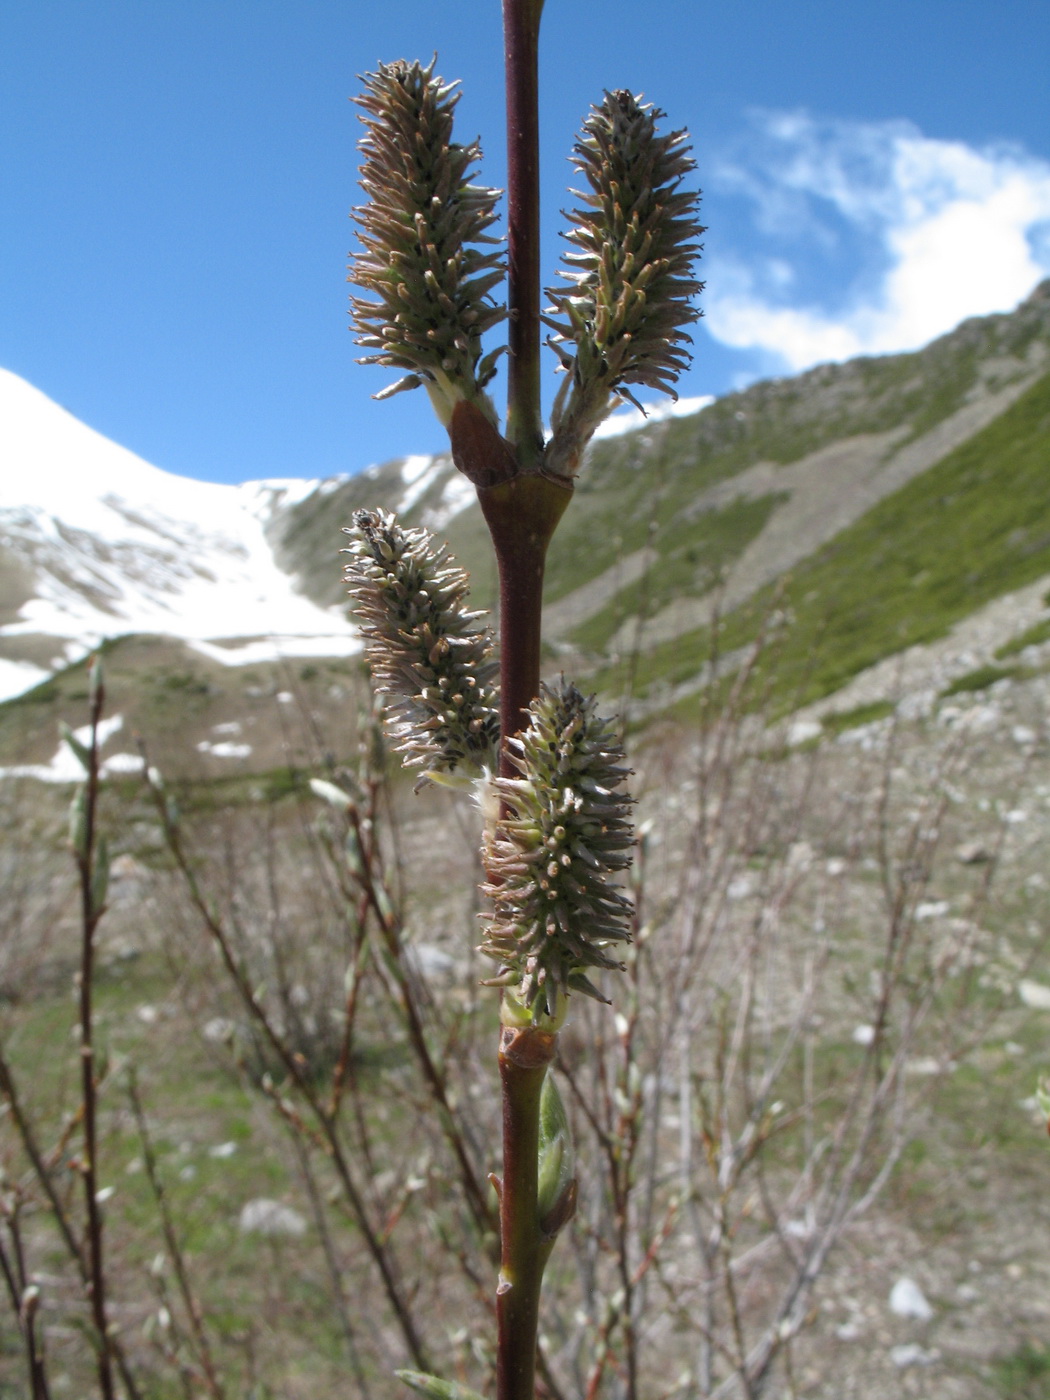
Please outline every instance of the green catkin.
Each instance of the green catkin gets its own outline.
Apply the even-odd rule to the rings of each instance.
[[[425,768],[417,787],[427,782],[476,777],[495,766],[499,724],[492,634],[477,622],[485,614],[468,611],[464,605],[469,592],[469,577],[423,527],[402,528],[390,511],[356,511],[353,526],[345,531],[350,540],[345,575],[375,686],[386,699],[386,728],[396,750],[402,754],[404,766]]]
[[[571,475],[591,434],[619,398],[636,404],[628,385],[647,386],[676,397],[672,384],[688,365],[688,327],[701,316],[693,300],[704,286],[692,275],[703,227],[697,219],[700,192],[680,189],[682,180],[695,168],[683,130],[658,135],[655,122],[665,114],[626,91],[613,91],[591,112],[574,149],[574,163],[590,188],[577,194],[583,205],[570,213],[575,225],[564,235],[575,250],[564,257],[569,269],[558,272],[570,287],[547,289],[552,303],[544,319],[555,333],[549,340],[567,374],[552,411],[553,438],[544,463],[549,471]]]
[[[370,203],[354,211],[363,251],[353,260],[350,279],[370,295],[350,298],[358,344],[370,352],[358,362],[405,369],[410,373],[376,396],[380,398],[425,384],[440,419],[447,427],[454,406],[464,399],[476,402],[493,422],[496,414],[483,389],[493,375],[500,349],[482,355],[482,336],[507,315],[488,295],[505,277],[500,240],[489,233],[500,191],[469,183],[470,171],[480,157],[479,144],[462,145],[452,142],[453,110],[459,98],[456,87],[433,75],[434,61],[428,67],[397,61],[365,75],[365,91],[354,101],[366,112],[361,183]]]
[[[530,1011],[557,1017],[563,996],[575,991],[602,1001],[606,1000],[587,975],[588,970],[622,969],[622,964],[606,950],[630,939],[631,903],[616,885],[617,874],[630,864],[633,836],[630,812],[634,802],[621,788],[629,772],[611,722],[597,716],[595,697],[585,698],[575,685],[563,680],[542,690],[530,708],[528,727],[508,744],[519,778],[498,778],[493,785],[508,811],[488,839],[485,859],[490,881],[482,887],[493,902],[480,951],[501,963],[501,972],[493,981],[510,988],[519,1002]]]

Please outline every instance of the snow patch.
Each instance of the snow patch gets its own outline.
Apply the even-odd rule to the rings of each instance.
[[[593,436],[595,440],[615,437],[638,428],[660,422],[670,418],[689,416],[705,409],[715,401],[712,395],[679,398],[675,400],[646,407],[645,413],[634,407],[618,410],[599,425]]]
[[[444,487],[436,507],[429,509],[424,513],[423,522],[428,529],[435,532],[446,528],[449,522],[475,502],[477,498],[475,488],[472,482],[459,472],[454,470]]]
[[[17,375],[0,369],[0,525],[8,543],[32,567],[35,593],[14,622],[0,629],[0,638],[39,634],[56,638],[68,661],[78,659],[102,639],[134,632],[165,635],[204,645],[225,638],[267,638],[265,660],[284,655],[348,655],[357,650],[355,630],[339,608],[321,608],[299,592],[277,564],[263,528],[275,512],[311,495],[323,483],[293,479],[231,486],[194,481],[162,471],[83,424]],[[40,682],[47,674],[24,663],[1,661],[0,696],[10,698]],[[264,659],[261,655],[223,656],[211,655],[232,665]]]
[[[405,459],[401,467],[401,479],[406,488],[393,513],[399,516],[406,514],[426,493],[444,462],[443,458],[427,455],[412,455]]]
[[[361,651],[361,642],[355,633],[317,634],[307,636],[277,635],[220,645],[204,640],[189,640],[188,645],[193,651],[221,665],[231,667],[276,662],[287,659],[309,657],[350,657]]]
[[[251,755],[253,747],[249,744],[224,741],[216,743],[206,740],[197,743],[198,751],[218,758],[235,759],[245,758]]]
[[[49,678],[49,672],[29,663],[12,661],[0,658],[0,701],[16,697],[35,687],[43,681]]]
[[[118,774],[133,774],[142,772],[144,765],[144,761],[141,755],[125,752],[118,752],[105,760],[100,770],[102,776],[106,777]]]
[[[0,778],[8,777],[15,778],[26,777],[45,782],[58,783],[76,783],[84,778],[84,770],[80,762],[65,741],[59,743],[57,750],[49,763],[20,765],[0,767]],[[97,732],[97,741],[100,751],[110,738],[123,727],[123,718],[120,714],[100,721]],[[91,743],[91,725],[85,725],[73,731],[74,736],[79,743],[86,746]],[[108,764],[122,757],[132,758],[132,755],[116,756],[102,764],[100,772],[105,776]],[[119,762],[112,771],[129,771],[120,767]]]

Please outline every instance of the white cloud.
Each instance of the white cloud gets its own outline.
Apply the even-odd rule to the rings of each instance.
[[[735,348],[765,350],[794,372],[823,361],[917,348],[971,316],[1013,309],[1050,270],[1050,165],[1016,147],[973,148],[962,143],[929,139],[908,123],[819,122],[802,114],[764,114],[757,119],[751,141],[716,172],[714,184],[751,200],[757,234],[776,254],[752,258],[746,265],[715,253],[707,264],[706,327],[716,339]],[[800,296],[795,270],[816,256],[829,264],[823,295]],[[843,282],[844,249],[854,257],[850,276]]]

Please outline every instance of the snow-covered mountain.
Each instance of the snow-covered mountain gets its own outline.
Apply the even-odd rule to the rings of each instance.
[[[0,699],[21,693],[105,638],[139,631],[178,637],[215,660],[234,665],[282,656],[342,656],[358,649],[355,632],[340,606],[322,607],[311,601],[276,561],[266,529],[286,509],[324,487],[317,481],[264,481],[235,486],[201,483],[162,471],[83,424],[20,377],[0,369]],[[333,544],[332,569],[338,568]]]

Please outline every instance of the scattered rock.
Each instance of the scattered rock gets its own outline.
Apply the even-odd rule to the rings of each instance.
[[[1050,987],[1030,979],[1022,979],[1018,985],[1018,993],[1023,1004],[1033,1009],[1050,1010]]]
[[[930,1076],[939,1074],[951,1065],[946,1066],[942,1060],[932,1056],[909,1058],[904,1065],[906,1074]]]
[[[990,849],[982,842],[978,840],[961,843],[955,850],[955,860],[964,865],[973,865],[986,863],[993,859],[993,855]]]
[[[252,1233],[270,1237],[300,1237],[306,1233],[307,1220],[297,1211],[276,1201],[264,1198],[258,1198],[245,1204],[239,1215],[239,1229],[244,1233]]]
[[[408,956],[418,973],[425,978],[440,980],[447,979],[455,973],[456,965],[455,959],[444,950],[430,943],[417,943],[410,948]]]
[[[930,1321],[935,1313],[919,1286],[910,1278],[905,1276],[897,1280],[890,1293],[889,1302],[890,1310],[897,1316],[924,1321]]]
[[[753,893],[754,885],[750,876],[746,874],[741,874],[732,878],[727,887],[726,892],[727,898],[734,901],[746,898]]]
[[[216,1159],[225,1159],[233,1156],[237,1150],[237,1143],[231,1140],[211,1147],[208,1151],[209,1156]]]
[[[930,901],[922,901],[917,904],[915,910],[915,918],[920,921],[943,917],[949,912],[950,906],[949,902],[945,900],[932,900]]]
[[[895,1346],[891,1348],[890,1355],[893,1364],[899,1368],[904,1368],[914,1366],[928,1366],[938,1362],[941,1353],[936,1349],[927,1349],[916,1343],[909,1343]]]
[[[812,719],[798,719],[790,725],[787,735],[787,744],[791,747],[797,747],[819,737],[823,731],[823,727],[820,721]]]

